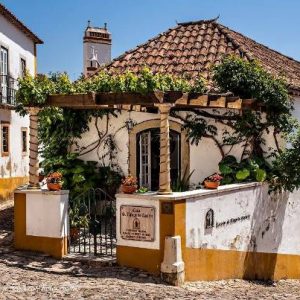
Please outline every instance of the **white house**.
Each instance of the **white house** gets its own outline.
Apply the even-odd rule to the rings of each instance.
[[[26,69],[31,75],[36,75],[36,55],[37,44],[44,43],[32,32],[14,15],[0,3],[0,47],[1,51],[0,62],[0,120],[1,124],[0,147],[0,199],[6,199],[10,194],[18,185],[28,182],[28,164],[29,156],[28,145],[29,120],[28,116],[22,118],[15,110],[15,99],[17,87],[17,78],[23,75]]]
[[[288,57],[220,24],[215,20],[201,21],[182,23],[162,33],[111,61],[105,68],[110,72],[121,73],[127,70],[138,72],[145,66],[149,67],[153,72],[157,72],[195,78],[200,73],[210,84],[211,80],[211,67],[221,61],[223,56],[229,54],[234,54],[247,60],[257,59],[267,71],[277,75],[284,74],[290,86],[290,92],[295,100],[295,109],[294,113],[300,121],[300,62]],[[123,111],[117,119],[112,118],[107,122],[98,120],[100,131],[114,137],[118,151],[115,158],[125,174],[129,172],[139,178],[139,184],[148,186],[153,190],[158,189],[159,165],[159,115],[149,112]],[[203,138],[198,146],[187,143],[186,134],[179,119],[170,118],[171,140],[171,176],[175,179],[186,171],[190,172],[194,170],[191,180],[192,184],[197,184],[205,178],[218,170],[218,163],[223,157],[213,138]],[[99,137],[99,133],[93,120],[90,125],[90,131],[85,134],[79,142],[80,146],[89,148]],[[99,161],[105,150],[101,144],[99,148],[80,157],[83,159]],[[239,159],[243,150],[239,144],[231,148],[224,148],[225,153],[234,155]],[[106,48],[98,47],[97,58],[101,60],[102,54],[107,60],[107,47],[108,43],[102,39],[96,42],[100,44],[105,43]],[[94,45],[84,38],[84,45],[85,53],[88,46],[92,50]],[[216,124],[220,135],[226,129],[223,124]],[[100,31],[100,28],[88,27],[89,34]],[[270,146],[271,141],[266,134],[267,145]],[[85,55],[84,66],[88,58],[87,53]],[[215,121],[207,119],[210,123]],[[133,125],[129,129],[128,124]]]

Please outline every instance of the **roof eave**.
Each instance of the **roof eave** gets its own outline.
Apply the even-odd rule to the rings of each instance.
[[[36,44],[43,44],[44,42],[35,34],[23,23],[12,13],[2,4],[0,2],[0,14],[4,16],[6,19],[20,30]]]

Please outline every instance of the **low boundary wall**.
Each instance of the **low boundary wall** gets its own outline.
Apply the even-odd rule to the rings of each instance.
[[[55,192],[39,190],[16,190],[14,196],[14,240],[15,248],[21,250],[26,250],[42,252],[50,255],[56,258],[61,258],[67,254],[68,219],[68,191],[59,191]]]
[[[187,281],[200,280],[215,280],[233,278],[272,280],[278,280],[284,278],[300,278],[300,192],[276,194],[268,195],[268,185],[255,183],[222,186],[217,190],[199,190],[169,195],[146,194],[140,195],[117,195],[117,260],[120,265],[140,268],[153,273],[159,274],[164,254],[164,241],[167,236],[180,236],[183,261],[185,265],[185,277]],[[132,206],[142,207],[136,215],[132,214],[141,224],[134,229],[132,219],[125,215],[121,216],[121,208],[125,206],[127,214]],[[149,207],[153,207],[155,216],[148,219],[143,217],[143,207]],[[145,231],[151,238],[143,236]],[[136,231],[137,237],[131,236]]]

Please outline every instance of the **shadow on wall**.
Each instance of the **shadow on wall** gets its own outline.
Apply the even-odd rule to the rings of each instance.
[[[287,192],[273,194],[269,195],[267,185],[261,189],[255,189],[253,197],[257,198],[256,206],[254,209],[251,225],[250,236],[248,248],[244,263],[244,279],[276,280],[276,278],[277,257],[278,258],[277,252],[280,246],[282,239],[282,234],[284,219],[286,214],[286,210],[289,198],[289,193]]]

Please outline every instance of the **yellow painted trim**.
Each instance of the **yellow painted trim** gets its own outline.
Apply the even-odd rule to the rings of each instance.
[[[117,246],[117,261],[118,265],[123,266],[138,268],[146,271],[150,273],[158,275],[160,272],[160,265],[162,260],[161,255],[161,251],[159,250],[146,249],[142,248],[122,246]]]
[[[28,183],[28,178],[27,176],[25,177],[16,177],[4,178],[0,178],[0,200],[5,200],[11,197],[15,189],[21,185]]]
[[[21,250],[27,250],[41,252],[48,254],[54,257],[59,259],[67,254],[67,237],[57,238],[42,237],[30,236],[26,235],[26,194],[19,193],[15,193],[14,196],[14,240],[15,248]]]
[[[144,130],[149,129],[156,128],[160,128],[160,119],[154,119],[152,120],[147,120],[135,125],[129,134],[129,170],[132,176],[136,176],[136,157],[137,159],[136,150],[136,137],[138,133]],[[173,130],[181,134],[181,174],[183,175],[186,169],[188,175],[190,171],[190,151],[189,142],[187,142],[187,132],[183,128],[181,124],[171,120],[169,122],[170,130]]]
[[[292,279],[300,279],[300,255],[291,255],[271,253],[264,253],[246,252],[227,250],[199,249],[185,248],[184,253],[185,271],[186,281],[209,280],[234,279],[269,280]]]

